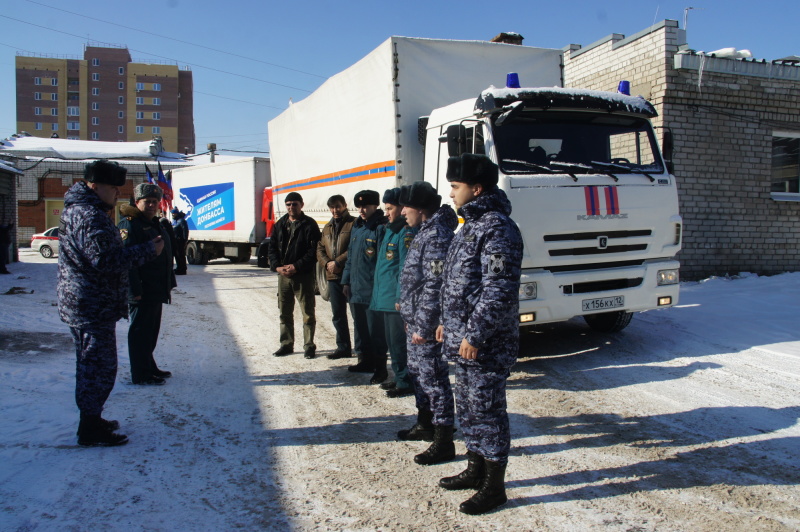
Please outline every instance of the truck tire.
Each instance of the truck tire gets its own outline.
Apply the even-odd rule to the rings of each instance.
[[[268,254],[269,244],[269,240],[265,239],[257,248],[257,267],[262,268],[269,268],[269,259]]]
[[[188,263],[192,265],[197,265],[202,264],[202,256],[203,254],[196,242],[191,241],[187,243],[186,252],[186,258]]]
[[[632,319],[633,313],[624,311],[611,312],[585,315],[583,317],[588,326],[597,332],[610,333],[619,332],[629,325]]]

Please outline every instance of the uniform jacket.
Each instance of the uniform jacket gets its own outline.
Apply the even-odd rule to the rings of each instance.
[[[400,217],[393,223],[388,223],[380,228],[378,232],[378,246],[377,259],[370,309],[375,311],[396,312],[395,303],[400,302],[400,285],[399,281],[400,273],[410,246],[414,236],[414,231],[406,225],[406,218]]]
[[[504,191],[495,188],[462,207],[460,211],[466,222],[451,243],[446,260],[441,296],[444,331],[443,353],[449,358],[465,364],[509,369],[515,362],[518,354],[519,332],[518,317],[519,303],[518,296],[523,245],[521,234],[517,226],[509,217],[511,205]],[[464,337],[473,346],[478,348],[478,360],[464,360],[459,355],[459,348]]]
[[[428,340],[434,340],[436,328],[441,324],[440,293],[448,247],[453,237],[453,233],[458,225],[458,218],[450,205],[442,205],[432,217],[421,224],[418,231],[411,244],[401,275],[401,314],[408,327],[408,335],[415,333]]]
[[[188,240],[189,231],[187,223],[183,214],[180,214],[178,218],[177,218],[172,221],[172,225],[176,241],[177,240]]]
[[[62,214],[59,229],[58,283],[57,288],[59,313],[62,321],[72,327],[83,327],[98,323],[115,322],[128,315],[127,300],[129,268],[135,265],[140,265],[156,257],[155,246],[149,242],[140,245],[124,247],[119,231],[107,213],[112,207],[105,203],[82,181],[73,185],[65,195],[65,208]]]
[[[378,233],[379,227],[385,224],[387,220],[382,210],[378,208],[368,220],[358,217],[355,222],[352,229],[347,260],[341,281],[341,285],[350,285],[351,292],[350,303],[369,305],[371,299],[377,255]]]
[[[171,289],[175,286],[172,266],[173,256],[169,236],[157,216],[149,220],[136,206],[124,205],[120,210],[123,217],[118,225],[119,231],[126,247],[135,246],[161,236],[165,244],[163,252],[154,260],[139,266],[132,267],[129,272],[130,280],[128,293],[130,305],[136,303],[135,297],[140,296],[142,301],[150,302],[167,303],[171,302]]]
[[[349,244],[352,229],[355,219],[347,210],[343,215],[339,227],[339,232],[335,233],[333,218],[322,228],[321,238],[317,246],[317,260],[323,268],[331,261],[335,261],[338,266],[343,269],[346,263]],[[343,273],[333,274],[326,271],[326,280],[340,280]]]
[[[289,217],[287,213],[274,224],[269,246],[269,261],[271,270],[276,271],[279,266],[294,265],[298,273],[312,273],[316,260],[316,254],[317,244],[320,240],[320,231],[317,222],[301,212],[293,237],[289,236]]]

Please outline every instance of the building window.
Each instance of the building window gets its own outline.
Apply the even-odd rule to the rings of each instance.
[[[153,98],[152,101],[152,105],[156,106],[160,106],[161,104],[161,98]]]
[[[153,83],[153,91],[161,91],[161,84],[159,83]]]
[[[79,140],[79,137],[73,136],[68,136],[67,139],[70,140]]]
[[[91,125],[99,125],[99,117],[92,117],[91,123],[93,124]]]
[[[51,116],[58,116],[58,108],[51,108]]]
[[[40,92],[35,92],[34,95],[34,99],[36,100],[40,100],[42,99],[41,94]]]
[[[152,129],[152,134],[159,134],[161,133],[160,128],[159,126],[153,126]]]
[[[118,133],[122,134],[123,132],[124,134],[124,126],[120,125],[118,127]]]
[[[40,122],[36,122],[35,125],[35,129],[38,130],[42,130],[42,123]]]
[[[153,120],[160,120],[160,117],[161,113],[159,112],[153,112],[152,115]]]
[[[119,73],[119,75],[124,75],[125,71],[124,67],[119,67],[118,71]]]
[[[118,117],[119,119],[123,119],[124,117],[124,111],[118,111]]]
[[[124,90],[124,82],[119,82],[118,84],[118,88],[121,90]]]
[[[136,97],[136,105],[144,105],[144,98],[142,97]]]
[[[773,132],[772,153],[771,190],[774,193],[782,193],[797,194],[800,200],[800,132]]]
[[[99,88],[96,87],[91,89],[91,94],[95,96],[99,95]]]
[[[80,129],[80,125],[79,122],[68,122],[67,125],[67,129],[71,131],[75,131]]]
[[[51,78],[51,85],[54,86],[58,86],[58,78]]]
[[[35,77],[34,80],[34,84],[37,85],[41,85],[41,78],[39,77]]]
[[[137,134],[141,134],[144,133],[144,127],[142,126],[136,126],[136,132]]]
[[[37,115],[41,115],[41,108],[39,107],[35,107],[34,110],[34,114]]]
[[[74,107],[68,107],[67,110],[67,115],[70,116],[80,116],[80,107],[76,107],[72,106]]]
[[[91,135],[91,139],[94,140],[98,140],[99,138],[99,133],[97,132],[92,132]]]
[[[97,102],[93,102],[91,105],[91,109],[94,110],[99,110],[99,103]]]
[[[125,104],[124,103],[124,98],[123,96],[119,96],[118,99],[118,103],[121,105]]]
[[[58,123],[52,123],[51,126],[51,130],[54,131],[58,131]]]
[[[57,101],[58,99],[58,93],[51,93],[51,100],[53,101]]]
[[[99,66],[100,64],[100,60],[97,58],[93,58],[92,61],[92,66]]]
[[[136,113],[136,119],[144,119],[144,112],[138,111]]]
[[[137,82],[136,85],[136,90],[139,91],[144,90],[145,86],[145,84],[140,82]]]
[[[98,81],[100,80],[100,76],[99,73],[92,73],[92,81]]]

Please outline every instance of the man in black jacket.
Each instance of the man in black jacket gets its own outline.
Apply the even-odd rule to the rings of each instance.
[[[317,222],[304,214],[302,210],[304,204],[301,194],[292,191],[285,197],[286,214],[276,222],[270,240],[269,254],[270,268],[279,274],[278,285],[278,303],[280,314],[280,348],[272,355],[284,356],[292,353],[294,348],[294,299],[299,302],[303,316],[304,350],[305,358],[314,359],[316,351],[314,337],[316,321],[315,316],[314,272],[316,260],[316,249],[321,235]]]

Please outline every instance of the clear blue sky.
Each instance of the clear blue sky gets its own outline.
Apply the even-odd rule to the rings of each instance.
[[[2,0],[0,12],[0,95],[0,139],[16,131],[14,63],[16,51],[81,56],[88,40],[127,46],[135,62],[172,60],[193,70],[195,91],[195,123],[198,153],[211,141],[221,149],[268,151],[267,122],[286,108],[289,98],[299,101],[329,77],[352,64],[392,35],[430,38],[487,40],[503,30],[523,34],[525,45],[559,49],[569,44],[588,45],[613,33],[631,35],[665,19],[678,20],[683,28],[684,8],[693,6],[688,16],[688,42],[693,49],[708,51],[729,47],[751,50],[756,58],[771,60],[800,53],[800,0],[763,0],[759,2],[736,0],[540,1],[410,0],[389,2],[380,0],[247,0],[136,0],[82,0],[76,3],[51,0]]]

